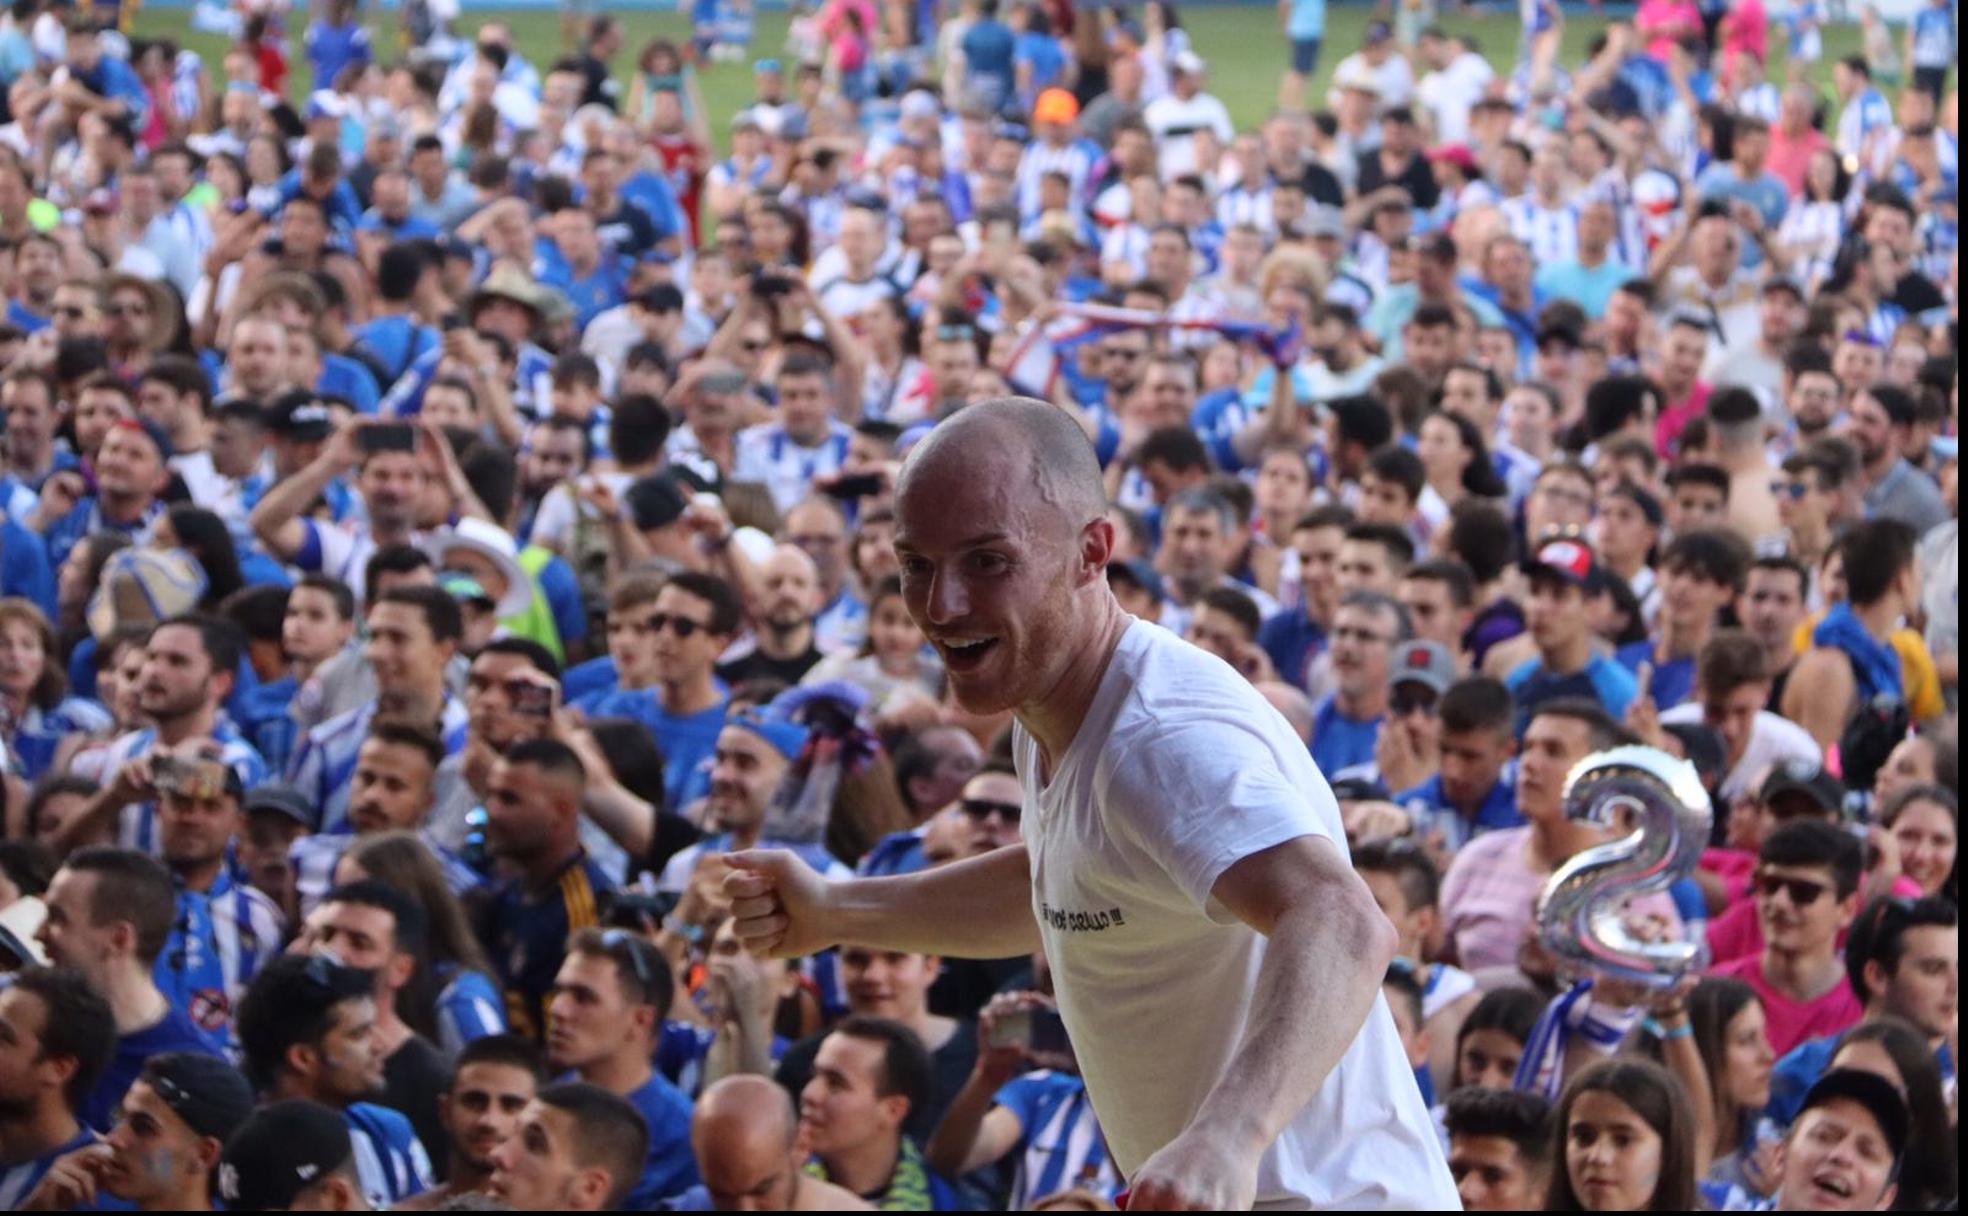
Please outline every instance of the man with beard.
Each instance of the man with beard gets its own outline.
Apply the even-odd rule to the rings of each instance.
[[[95,1142],[96,1134],[81,1121],[78,1111],[115,1051],[116,1023],[108,1003],[75,971],[32,966],[12,976],[10,985],[0,990],[0,1207],[16,1211],[60,1159]]]
[[[348,812],[357,755],[378,715],[400,719],[436,733],[447,755],[464,750],[468,717],[464,706],[451,696],[445,680],[446,668],[464,631],[459,605],[447,592],[432,586],[410,586],[383,592],[369,610],[367,655],[376,680],[377,698],[312,728],[289,766],[288,781],[310,798],[321,813],[317,831],[342,834],[349,830]]]
[[[422,904],[397,888],[371,879],[334,887],[308,917],[292,948],[298,952],[323,954],[374,977],[376,1051],[382,1061],[383,1087],[380,1103],[407,1116],[420,1143],[444,1145],[437,1101],[450,1072],[445,1055],[404,1021],[404,1006],[412,985],[421,980],[428,989],[433,977],[419,975],[429,968],[427,917]]]
[[[781,543],[758,570],[761,600],[753,606],[753,644],[748,653],[717,666],[717,677],[732,686],[763,677],[795,686],[822,657],[816,645],[815,620],[819,610],[819,570],[813,559],[795,545]]]
[[[674,980],[668,962],[646,940],[625,931],[588,928],[571,937],[548,1003],[547,1055],[550,1067],[625,1099],[639,1112],[649,1133],[646,1161],[624,1206],[644,1211],[698,1182],[689,1142],[690,1100],[652,1066],[655,1044],[672,1005]]]
[[[164,431],[154,423],[124,417],[113,423],[94,457],[96,493],[79,501],[69,513],[46,528],[50,565],[59,568],[75,545],[89,536],[107,531],[135,537],[147,531],[165,509],[162,496],[170,480],[169,462],[176,453]]]
[[[339,1111],[356,1146],[355,1158],[362,1191],[372,1206],[381,1209],[429,1188],[431,1165],[408,1120],[401,1113],[369,1102],[383,1088],[383,1058],[376,1038],[377,1018],[374,978],[323,955],[284,954],[259,974],[241,1005],[237,1022],[245,1072],[268,1103],[300,1098]]]
[[[134,851],[100,847],[81,850],[68,858],[46,891],[47,918],[37,934],[52,964],[79,972],[111,1006],[118,1036],[115,1051],[78,1112],[86,1123],[100,1130],[107,1130],[126,1091],[149,1058],[162,1052],[181,1051],[218,1056],[221,1048],[166,997],[153,976],[176,916],[175,896],[169,875],[157,861]]]
[[[213,764],[221,776],[215,781],[194,771],[156,782],[162,858],[177,888],[177,913],[155,976],[175,1007],[186,1010],[201,1029],[221,1039],[229,1037],[232,1011],[262,964],[276,953],[285,933],[285,921],[273,898],[252,886],[231,854],[232,841],[245,832],[244,791],[235,772]]]
[[[1765,707],[1774,712],[1781,706],[1786,686],[1797,657],[1795,645],[1796,630],[1807,614],[1811,579],[1809,569],[1795,556],[1765,556],[1757,558],[1748,571],[1745,588],[1735,604],[1736,615],[1746,632],[1763,648],[1770,689]]]
[[[849,1191],[805,1172],[806,1155],[798,1140],[798,1123],[793,1104],[784,1091],[763,1077],[734,1074],[708,1087],[696,1105],[692,1130],[693,1145],[704,1186],[682,1205],[694,1210],[813,1211],[869,1210],[871,1206]]]
[[[445,1183],[397,1206],[396,1210],[430,1211],[456,1196],[488,1194],[493,1172],[492,1154],[516,1133],[521,1113],[546,1081],[545,1062],[537,1045],[515,1035],[496,1034],[467,1043],[455,1061],[450,1082],[438,1099],[439,1117],[446,1133]]]
[[[719,734],[712,758],[710,794],[705,805],[705,825],[715,834],[680,851],[665,865],[657,884],[659,890],[681,893],[690,886],[699,867],[707,865],[723,870],[722,854],[760,847],[792,849],[818,870],[840,878],[850,873],[818,843],[793,844],[763,836],[766,814],[788,768],[806,744],[808,731],[766,708],[750,710],[731,719]]]
[[[1834,372],[1829,358],[1820,347],[1813,345],[1793,346],[1787,357],[1784,405],[1791,422],[1790,434],[1784,437],[1792,450],[1800,449],[1812,440],[1828,434],[1839,413],[1844,397],[1844,389]]]
[[[374,720],[358,751],[351,781],[347,824],[345,831],[304,836],[294,842],[289,858],[298,909],[304,916],[314,911],[333,884],[338,863],[360,837],[391,832],[415,832],[439,862],[453,891],[461,896],[482,886],[482,879],[431,828],[437,790],[443,787],[440,764],[448,762],[438,738],[426,728],[398,719]]]
[[[260,756],[221,716],[221,707],[232,692],[240,661],[240,646],[233,626],[215,618],[187,614],[156,625],[147,641],[138,678],[137,705],[151,725],[121,736],[106,750],[102,772],[122,773],[128,765],[158,752],[211,754],[236,773],[243,789],[259,785],[270,777]],[[117,838],[122,845],[155,855],[161,851],[155,802],[137,800],[144,792],[114,783],[57,832],[53,845],[58,853],[94,836],[120,814]]]
[[[1854,394],[1843,432],[1858,446],[1863,471],[1864,499],[1867,518],[1898,520],[1922,534],[1950,518],[1950,512],[1936,483],[1913,467],[1902,454],[1915,421],[1916,403],[1910,392],[1894,384],[1877,383]]]
[[[173,1053],[151,1058],[123,1100],[118,1120],[103,1141],[77,1150],[58,1160],[35,1190],[16,1211],[72,1211],[93,1208],[103,1194],[141,1211],[213,1211],[214,1178],[225,1142],[253,1111],[254,1094],[243,1076],[225,1061],[197,1054]]]
[[[1834,449],[1842,445],[1835,440],[1812,443],[1789,454],[1780,465],[1781,476],[1776,479],[1778,516],[1783,529],[1778,538],[1782,553],[1808,568],[1816,568],[1831,545],[1833,524],[1844,488],[1845,465]]]
[[[1260,590],[1236,581],[1228,572],[1239,527],[1233,506],[1209,488],[1196,488],[1179,493],[1168,503],[1163,524],[1163,550],[1158,568],[1165,580],[1172,601],[1164,607],[1160,625],[1180,636],[1184,634],[1206,591],[1225,586],[1250,597],[1265,620],[1278,613],[1277,602]]]
[[[412,450],[366,448],[361,432],[371,428],[409,425],[353,416],[339,426],[313,461],[289,478],[270,488],[252,512],[249,521],[256,536],[272,555],[307,572],[325,573],[352,587],[359,587],[368,559],[381,547],[401,543],[415,543],[419,512],[430,475],[424,455],[414,449],[416,441],[429,445],[441,442],[425,436],[414,438]],[[367,521],[350,520],[331,525],[308,517],[307,513],[333,481],[358,468],[357,484]]]
[[[1076,423],[1049,402],[1011,398],[976,403],[940,424],[910,454],[897,485],[897,550],[908,608],[943,658],[958,705],[973,715],[1011,712],[1029,843],[908,876],[829,883],[787,853],[741,854],[725,884],[740,938],[758,952],[789,957],[840,944],[950,956],[1003,957],[1043,949],[1055,965],[1057,994],[1114,1158],[1140,1207],[1233,1209],[1256,1203],[1441,1206],[1455,1191],[1380,989],[1396,941],[1369,891],[1347,862],[1338,805],[1301,742],[1244,679],[1179,640],[1122,613],[1104,577],[1116,545],[1097,459]],[[819,1053],[801,1111],[832,1178],[858,1192],[897,1190],[896,1157],[862,1147],[898,1134],[927,1068],[913,1034],[868,1028],[848,1020]]]

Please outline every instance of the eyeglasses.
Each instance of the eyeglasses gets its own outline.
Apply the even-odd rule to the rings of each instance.
[[[995,813],[1007,823],[1015,823],[1020,820],[1022,813],[1022,804],[980,799],[962,799],[958,805],[960,812],[981,823]]]
[[[1799,878],[1788,878],[1768,874],[1756,876],[1754,886],[1759,898],[1774,898],[1779,890],[1787,892],[1793,905],[1799,908],[1809,907],[1817,902],[1829,889],[1829,884],[1821,881]]]
[[[1394,717],[1406,717],[1418,712],[1433,716],[1439,697],[1430,690],[1409,685],[1395,687],[1391,695],[1390,708]]]
[[[658,612],[653,614],[647,619],[646,626],[652,633],[670,630],[679,640],[691,638],[700,630],[709,630],[708,624],[688,617]]]
[[[88,309],[72,305],[58,305],[53,310],[54,315],[61,318],[71,320],[77,320],[85,318],[88,314]]]
[[[647,943],[628,930],[616,928],[603,931],[601,941],[603,948],[618,961],[626,961],[630,967],[644,1002],[653,1003],[657,991],[650,965],[646,957]]]
[[[1333,641],[1354,641],[1369,644],[1387,644],[1390,640],[1386,635],[1370,630],[1348,627],[1336,627],[1331,634]]]

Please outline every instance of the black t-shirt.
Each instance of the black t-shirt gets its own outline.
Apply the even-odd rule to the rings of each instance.
[[[1334,208],[1342,208],[1346,202],[1343,186],[1335,174],[1323,164],[1314,161],[1307,163],[1301,177],[1302,190],[1311,202]]]
[[[603,105],[612,112],[618,109],[617,95],[620,85],[614,81],[607,65],[589,53],[580,57],[576,66],[585,80],[581,105]]]
[[[450,1087],[451,1071],[441,1051],[421,1036],[414,1035],[385,1060],[383,1105],[401,1112],[408,1119],[430,1158],[434,1169],[442,1176],[449,1143],[438,1114],[438,1098]]]
[[[716,676],[730,686],[761,678],[773,679],[795,686],[821,659],[821,654],[810,641],[805,651],[790,658],[774,658],[757,650],[716,668]]]
[[[604,243],[629,258],[636,258],[656,245],[661,236],[654,222],[645,209],[623,198],[613,213],[597,219],[597,231]]]
[[[1390,174],[1384,166],[1380,150],[1376,149],[1359,157],[1358,185],[1359,193],[1365,195],[1387,185],[1398,185],[1405,189],[1417,208],[1426,209],[1433,207],[1439,198],[1439,188],[1425,159],[1418,155],[1410,156],[1406,164],[1398,173]]]
[[[966,1082],[976,1063],[977,1035],[975,1022],[960,1020],[946,1042],[931,1054],[930,1096],[926,1105],[911,1112],[903,1131],[920,1144],[927,1143],[951,1102]],[[790,1092],[796,1102],[813,1073],[813,1064],[826,1031],[794,1043],[779,1060],[774,1078]]]

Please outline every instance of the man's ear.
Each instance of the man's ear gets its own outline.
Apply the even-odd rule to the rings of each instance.
[[[877,1106],[893,1126],[900,1128],[907,1120],[911,1111],[912,1103],[906,1095],[896,1094],[878,1099]]]
[[[610,1194],[614,1187],[614,1180],[607,1170],[600,1167],[591,1167],[579,1171],[571,1182],[566,1197],[570,1210],[602,1211],[607,1208]]]

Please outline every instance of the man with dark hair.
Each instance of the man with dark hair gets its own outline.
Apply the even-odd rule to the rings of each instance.
[[[235,773],[244,789],[264,782],[269,774],[261,757],[224,718],[222,708],[234,689],[241,660],[237,631],[223,619],[189,614],[157,624],[147,639],[137,690],[137,706],[149,725],[119,737],[106,750],[101,771],[112,775],[159,752],[183,753],[206,748]],[[151,781],[140,780],[121,801],[92,803],[89,814],[77,816],[56,835],[55,846],[59,852],[93,835],[121,813],[117,838],[122,845],[156,855],[160,848],[155,802],[137,800],[150,794]]]
[[[896,1021],[857,1015],[844,1019],[821,1042],[812,1077],[800,1094],[801,1129],[825,1179],[854,1193],[878,1208],[949,1211],[956,1199],[945,1180],[930,1171],[916,1143],[903,1134],[910,1112],[927,1097],[930,1059],[916,1035]]]
[[[1834,605],[1811,633],[1811,647],[1797,661],[1785,690],[1782,713],[1808,730],[1822,748],[1837,745],[1857,715],[1868,712],[1883,698],[1891,705],[1912,706],[1916,699],[1892,640],[1901,620],[1919,612],[1919,580],[1913,533],[1898,520],[1879,519],[1856,524],[1842,536],[1836,548],[1842,562],[1846,586],[1846,601]],[[1858,785],[1869,783],[1870,771],[1855,778]]]
[[[450,1070],[444,1055],[406,1022],[406,1004],[416,983],[434,989],[438,980],[429,974],[428,919],[421,903],[394,887],[371,879],[332,888],[307,917],[296,939],[297,949],[326,955],[374,977],[375,1035],[384,1077],[381,1104],[408,1117],[421,1144],[444,1145],[437,1103]]]
[[[1838,936],[1854,921],[1863,857],[1859,841],[1839,825],[1804,820],[1781,827],[1762,843],[1752,887],[1764,943],[1762,951],[1718,965],[1713,974],[1743,979],[1755,990],[1764,1007],[1771,1048],[1781,1056],[1809,1038],[1836,1034],[1858,1022],[1864,1012],[1838,955]]]
[[[227,1142],[219,1167],[219,1197],[231,1211],[366,1211],[372,1208],[359,1174],[353,1138],[341,1113],[312,1100],[273,1101],[253,1112]]]
[[[1261,624],[1261,614],[1250,596],[1239,590],[1220,586],[1206,592],[1196,604],[1185,635],[1187,640],[1215,655],[1248,677],[1254,677],[1263,670],[1257,661],[1256,637]]]
[[[1793,556],[1760,556],[1752,563],[1734,609],[1738,622],[1762,647],[1771,686],[1766,708],[1774,712],[1781,708],[1787,684],[1797,659],[1795,644],[1797,628],[1806,618],[1811,587],[1811,570]]]
[[[1772,483],[1777,492],[1777,513],[1782,526],[1783,553],[1814,569],[1832,543],[1832,525],[1839,512],[1839,505],[1844,487],[1844,466],[1827,443],[1813,443],[1790,453],[1781,464],[1781,476]]]
[[[125,402],[94,455],[94,493],[80,500],[67,515],[44,526],[50,564],[59,569],[75,546],[87,537],[103,533],[121,534],[133,538],[146,534],[167,509],[163,496],[170,483],[170,466],[175,450],[164,430],[155,423],[127,416],[134,407],[131,392],[117,380],[85,384],[82,392],[115,391]]]
[[[1844,966],[1854,995],[1865,1005],[1861,1023],[1895,1019],[1914,1027],[1934,1045],[1942,1069],[1953,1068],[1951,1041],[1958,1017],[1959,910],[1945,898],[1931,895],[1911,902],[1891,896],[1873,900],[1860,910],[1844,946]],[[1780,1126],[1791,1123],[1806,1092],[1830,1067],[1842,1035],[1828,1034],[1803,1042],[1779,1060],[1772,1075],[1769,1114]]]
[[[810,492],[813,479],[839,472],[845,463],[853,436],[852,430],[834,416],[833,368],[819,356],[793,353],[781,363],[774,384],[778,405],[778,419],[741,430],[736,438],[736,459],[731,475],[734,480],[766,484],[779,511],[788,512]]]
[[[1864,503],[1868,518],[1899,521],[1921,534],[1949,519],[1951,514],[1936,483],[1905,460],[1906,440],[1916,421],[1917,404],[1912,393],[1896,384],[1878,383],[1856,392],[1850,404],[1843,433],[1858,446],[1864,474]]]
[[[613,894],[615,883],[589,858],[580,843],[580,810],[588,781],[579,755],[555,739],[533,739],[514,744],[492,767],[484,797],[487,849],[510,877],[493,893],[478,931],[506,991],[507,1015],[513,1030],[540,1041],[546,1038],[545,1007],[570,936],[578,930],[599,925],[603,903]]]
[[[355,1154],[360,1189],[374,1208],[384,1208],[429,1188],[431,1164],[408,1119],[396,1110],[373,1104],[369,1099],[381,1096],[384,1081],[382,1051],[377,1039],[376,980],[371,974],[343,965],[327,954],[283,954],[259,974],[240,1007],[237,1026],[244,1071],[269,1103],[300,1098],[339,1111],[352,1139],[364,1142]]]
[[[489,1195],[493,1171],[492,1154],[516,1132],[521,1114],[547,1080],[546,1063],[539,1046],[527,1039],[501,1032],[466,1043],[453,1064],[451,1078],[438,1097],[438,1114],[444,1130],[445,1182],[397,1209],[429,1210],[457,1195]]]
[[[1631,739],[1596,699],[1563,697],[1545,700],[1532,710],[1521,741],[1518,776],[1518,807],[1525,825],[1481,834],[1458,851],[1444,877],[1441,894],[1444,958],[1472,972],[1491,966],[1515,966],[1539,892],[1550,873],[1574,855],[1604,839],[1594,826],[1565,816],[1563,786],[1572,768],[1589,754]]]
[[[1449,1142],[1449,1166],[1466,1211],[1521,1211],[1539,1208],[1551,1165],[1550,1103],[1540,1095],[1522,1091],[1471,1086],[1448,1095],[1444,1123]]]
[[[79,1113],[116,1051],[117,1023],[109,1004],[83,975],[71,970],[35,966],[15,973],[0,993],[0,1206],[16,1211],[61,1158],[95,1143],[98,1136]]]
[[[690,1141],[690,1099],[653,1067],[655,1046],[673,1001],[673,978],[668,960],[642,937],[625,931],[585,928],[572,934],[547,1004],[550,1031],[546,1043],[550,1067],[624,1098],[640,1113],[648,1133],[647,1158],[626,1202],[629,1208],[645,1210],[698,1182]]]
[[[1665,513],[1665,521],[1670,534],[1678,535],[1701,529],[1726,527],[1731,480],[1727,472],[1715,465],[1704,463],[1682,463],[1671,468],[1664,479],[1669,495]]]
[[[1415,1037],[1428,1043],[1424,1060],[1415,1067],[1426,1097],[1445,1091],[1454,1084],[1459,1031],[1464,1018],[1482,996],[1472,976],[1451,964],[1431,961],[1440,918],[1439,898],[1441,874],[1434,860],[1413,840],[1384,836],[1363,841],[1353,852],[1354,866],[1399,934],[1396,961],[1389,974],[1402,973],[1416,985]]]
[[[1162,546],[1156,563],[1171,599],[1164,606],[1160,624],[1180,636],[1186,632],[1189,621],[1204,593],[1216,587],[1228,586],[1249,596],[1257,605],[1262,616],[1269,617],[1277,612],[1276,601],[1255,588],[1237,581],[1229,572],[1244,527],[1231,503],[1212,488],[1200,487],[1181,491],[1167,503],[1162,519]]]
[[[463,750],[468,724],[466,708],[449,693],[445,670],[463,634],[462,616],[455,598],[436,586],[400,587],[380,594],[368,610],[367,658],[376,678],[377,698],[311,729],[289,767],[288,781],[310,798],[321,811],[317,830],[326,833],[346,832],[355,760],[377,715],[400,718],[436,732],[448,755]]]
[[[1332,466],[1331,473],[1335,485],[1357,482],[1364,473],[1369,455],[1389,443],[1394,438],[1394,424],[1388,409],[1377,398],[1362,395],[1336,398],[1327,405],[1327,440]]]
[[[212,1211],[215,1177],[225,1142],[253,1110],[254,1093],[242,1075],[224,1060],[197,1054],[169,1053],[151,1058],[122,1101],[117,1122],[102,1142],[80,1148],[58,1161],[35,1190],[16,1210],[90,1210],[103,1194],[143,1211]]]
[[[603,1211],[621,1209],[638,1184],[648,1155],[648,1130],[636,1108],[626,1100],[598,1086],[580,1082],[561,1082],[540,1090],[521,1112],[515,1132],[491,1153],[493,1172],[487,1189],[491,1197],[517,1210]]]
[[[1526,618],[1537,656],[1511,671],[1504,681],[1516,702],[1520,724],[1527,725],[1540,705],[1555,698],[1591,697],[1609,714],[1623,716],[1639,692],[1636,681],[1624,666],[1596,649],[1587,609],[1587,601],[1601,593],[1604,575],[1586,542],[1566,535],[1542,541],[1521,566],[1529,587]]]
[[[588,711],[591,716],[629,716],[647,725],[664,756],[669,808],[678,812],[708,790],[707,761],[725,721],[730,692],[716,676],[715,666],[742,624],[742,602],[729,584],[714,575],[684,570],[672,576],[662,587],[647,618],[656,681],[652,687],[625,689],[597,700]]]
[[[1405,526],[1418,542],[1422,542],[1442,520],[1425,516],[1419,509],[1426,486],[1426,471],[1418,455],[1402,444],[1389,443],[1371,452],[1359,477],[1358,518],[1363,523]]]
[[[1387,717],[1391,689],[1390,680],[1395,649],[1412,635],[1406,614],[1397,601],[1376,591],[1356,591],[1347,595],[1335,617],[1330,654],[1336,689],[1315,706],[1311,747],[1314,760],[1329,778],[1351,767],[1373,763],[1375,745]]]
[[[1660,605],[1653,636],[1618,649],[1615,657],[1640,679],[1641,672],[1652,671],[1643,690],[1661,710],[1685,703],[1694,691],[1697,657],[1716,628],[1719,616],[1742,591],[1751,555],[1747,545],[1733,532],[1719,527],[1678,534],[1662,555],[1659,575]]]
[[[1133,453],[1134,468],[1145,485],[1156,511],[1163,509],[1181,492],[1204,485],[1213,471],[1209,455],[1200,437],[1187,424],[1160,427],[1148,433]],[[1134,501],[1123,495],[1123,501]]]
[[[1415,638],[1436,643],[1453,656],[1461,656],[1465,636],[1474,618],[1475,582],[1468,568],[1454,558],[1437,558],[1409,567],[1402,577],[1396,597],[1407,612]]]
[[[182,1010],[173,1005],[157,984],[154,972],[176,921],[176,897],[169,873],[156,860],[135,851],[100,847],[84,849],[70,856],[52,881],[45,896],[48,917],[37,934],[53,966],[75,969],[108,1002],[115,1020],[118,1041],[95,1086],[77,1111],[92,1128],[107,1130],[126,1091],[150,1057],[171,1050],[218,1056],[221,1048]]]
[[[1517,807],[1515,769],[1511,762],[1515,747],[1515,705],[1508,690],[1496,680],[1478,676],[1462,679],[1444,691],[1436,708],[1441,731],[1439,770],[1424,783],[1396,795],[1394,802],[1409,813],[1410,833],[1452,857],[1473,837],[1489,831],[1522,825],[1524,819]]]
[[[1325,651],[1326,634],[1339,603],[1338,563],[1347,528],[1353,521],[1351,512],[1339,506],[1317,508],[1295,522],[1289,540],[1298,561],[1298,608],[1277,613],[1260,625],[1258,639],[1279,678],[1310,694],[1310,671],[1315,660]]]
[[[1659,714],[1662,727],[1704,726],[1720,735],[1724,749],[1724,775],[1719,791],[1724,799],[1732,799],[1751,791],[1754,782],[1773,765],[1793,760],[1815,764],[1822,759],[1822,751],[1804,729],[1768,710],[1772,682],[1766,648],[1758,639],[1739,629],[1719,630],[1702,646],[1696,660],[1691,699]]]

